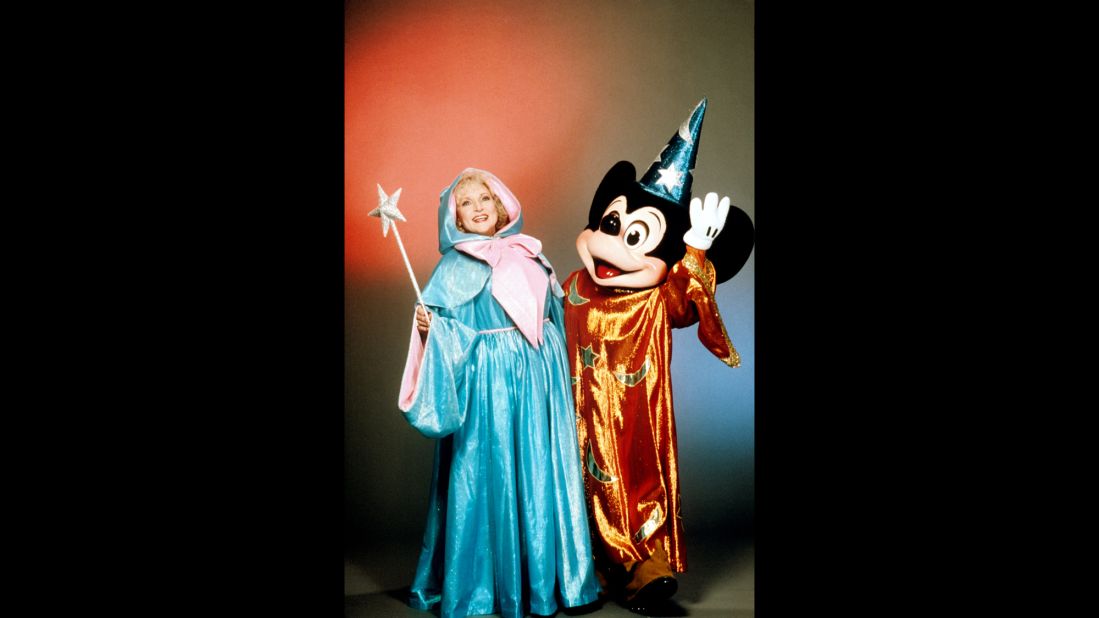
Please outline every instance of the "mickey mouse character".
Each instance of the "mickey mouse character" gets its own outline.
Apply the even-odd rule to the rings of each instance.
[[[746,213],[715,193],[691,200],[692,175],[707,100],[703,99],[638,182],[633,164],[621,160],[606,173],[592,200],[588,224],[576,240],[577,249],[584,266],[566,278],[565,326],[577,412],[578,431],[597,569],[606,595],[613,595],[637,612],[671,597],[677,589],[676,573],[686,572],[670,368],[672,329],[699,323],[698,338],[713,354],[732,368],[741,361],[727,334],[713,295],[717,284],[729,279],[745,264],[754,244],[754,226]]]

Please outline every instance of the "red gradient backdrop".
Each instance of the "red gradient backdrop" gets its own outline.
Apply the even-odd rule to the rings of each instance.
[[[345,479],[346,541],[351,563],[371,580],[357,591],[393,589],[409,584],[423,528],[434,444],[411,429],[396,405],[411,329],[415,296],[392,234],[382,237],[380,220],[366,216],[377,204],[377,183],[390,193],[401,187],[400,208],[408,220],[398,226],[420,286],[426,283],[438,259],[437,219],[438,195],[464,167],[483,167],[501,178],[524,205],[524,232],[538,238],[561,280],[581,265],[574,246],[600,179],[615,162],[626,159],[643,171],[703,96],[709,99],[694,177],[694,192],[716,191],[728,196],[754,219],[754,3],[750,0],[557,0],[549,4],[520,0],[349,0],[345,5]],[[717,298],[727,329],[742,356],[743,367],[732,371],[698,343],[694,327],[675,331],[673,366],[683,497],[683,514],[693,535],[687,544],[703,542],[700,530],[749,538],[754,514],[754,254],[739,275],[718,287]]]
[[[601,68],[570,42],[578,29],[536,8],[520,11],[503,3],[465,3],[457,4],[414,3],[380,9],[361,4],[348,13],[345,85],[345,224],[347,275],[363,283],[407,277],[393,238],[382,238],[380,220],[366,216],[377,204],[377,183],[389,193],[402,188],[399,207],[409,221],[399,229],[421,286],[438,258],[436,214],[439,193],[465,166],[490,169],[508,185],[523,203],[527,228],[546,217],[547,201],[524,198],[549,194],[576,163],[571,155],[587,138],[600,111],[595,87]]]

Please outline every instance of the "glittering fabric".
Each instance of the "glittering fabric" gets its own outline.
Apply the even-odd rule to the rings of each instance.
[[[546,274],[555,285],[541,289],[548,320],[539,323],[542,344],[534,348],[494,296],[489,264],[456,250],[450,242],[422,295],[433,317],[426,341],[422,341],[413,321],[399,405],[409,423],[424,435],[437,439],[426,529],[408,604],[424,611],[436,608],[441,617],[495,614],[517,618],[531,612],[551,616],[560,606],[574,607],[595,601],[600,588],[594,573],[565,344],[560,288],[547,265]],[[440,220],[452,237],[455,232],[452,217]]]
[[[605,288],[595,284],[585,269],[570,274],[563,287],[570,291],[564,302],[568,351],[578,414],[578,441],[585,458],[585,482],[596,542],[612,561],[623,564],[646,559],[660,546],[676,572],[686,571],[680,503],[677,450],[670,374],[671,330],[698,323],[698,338],[713,354],[731,366],[739,366],[739,359],[719,315],[714,297],[714,272],[703,251],[688,247],[686,256],[671,269],[663,285],[643,290]]]

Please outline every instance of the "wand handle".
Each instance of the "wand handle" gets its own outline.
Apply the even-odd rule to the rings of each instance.
[[[398,230],[395,221],[392,225],[396,240],[405,264],[416,292],[416,295],[420,305],[425,307],[426,311],[426,306],[422,298],[421,292],[415,277]]]

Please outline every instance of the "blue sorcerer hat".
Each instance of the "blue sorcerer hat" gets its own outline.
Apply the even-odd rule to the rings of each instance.
[[[690,116],[679,128],[659,154],[639,182],[644,190],[656,196],[670,201],[686,208],[689,206],[698,146],[703,120],[707,105],[707,99],[703,98],[696,106]]]

